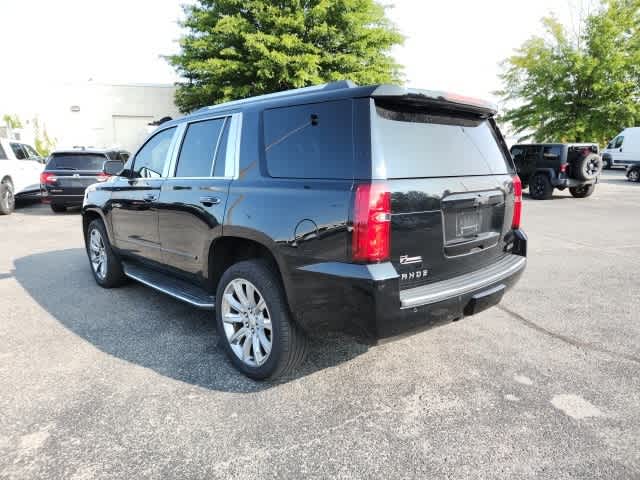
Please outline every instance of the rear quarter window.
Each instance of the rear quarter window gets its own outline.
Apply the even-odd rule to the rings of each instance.
[[[387,178],[417,178],[505,174],[510,173],[510,161],[503,152],[499,145],[496,133],[488,120],[468,115],[449,113],[433,113],[397,110],[377,105],[373,122],[375,133],[375,147],[381,150],[385,165]]]
[[[272,177],[318,179],[353,179],[353,143],[352,104],[351,99],[271,109],[264,112],[264,149],[268,173]]]

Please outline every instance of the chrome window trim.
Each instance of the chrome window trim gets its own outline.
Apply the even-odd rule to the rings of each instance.
[[[233,148],[229,148],[230,144],[227,147],[225,169],[225,178],[237,179],[239,175],[240,154],[242,122],[242,113],[237,113],[232,116],[229,132],[229,140]]]
[[[170,159],[167,166],[163,172],[163,178],[173,178],[177,164],[178,155],[183,141],[186,130],[188,124],[186,122],[177,125],[176,132],[170,146]]]

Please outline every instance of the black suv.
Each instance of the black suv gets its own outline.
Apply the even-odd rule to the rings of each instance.
[[[97,284],[107,288],[122,284],[126,276],[198,307],[215,310],[217,327],[230,360],[243,373],[258,380],[293,369],[303,359],[307,335],[334,329],[345,330],[373,343],[473,314],[497,303],[525,269],[527,236],[520,230],[521,187],[507,147],[495,123],[493,107],[470,98],[385,85],[360,87],[346,81],[216,105],[161,125],[118,173],[116,164],[105,164],[106,171],[119,175],[88,188],[82,211],[87,253]]]
[[[589,197],[593,192],[604,164],[598,153],[598,144],[517,144],[512,147],[510,151],[514,159],[518,175],[521,179],[523,188],[528,188],[532,199],[551,199],[554,188],[561,190],[568,188],[572,196],[578,198]]]
[[[82,205],[85,189],[91,184],[104,181],[109,177],[104,170],[104,164],[108,161],[118,161],[122,165],[129,159],[129,152],[121,150],[83,149],[61,150],[55,151],[50,155],[45,168],[40,175],[40,183],[44,202],[50,203],[51,209],[55,212],[64,212],[69,207],[77,207]]]

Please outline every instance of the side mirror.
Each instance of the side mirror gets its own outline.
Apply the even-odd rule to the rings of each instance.
[[[103,168],[103,172],[107,175],[112,176],[118,176],[122,171],[124,166],[123,162],[115,160],[109,160],[104,162]]]

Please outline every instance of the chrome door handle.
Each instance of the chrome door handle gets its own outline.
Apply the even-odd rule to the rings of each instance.
[[[145,194],[143,197],[144,201],[149,202],[151,202],[157,199],[156,195],[152,194]]]
[[[217,205],[219,204],[221,200],[219,198],[210,196],[203,196],[205,197],[200,197],[200,203],[201,203],[206,206],[210,206]]]

